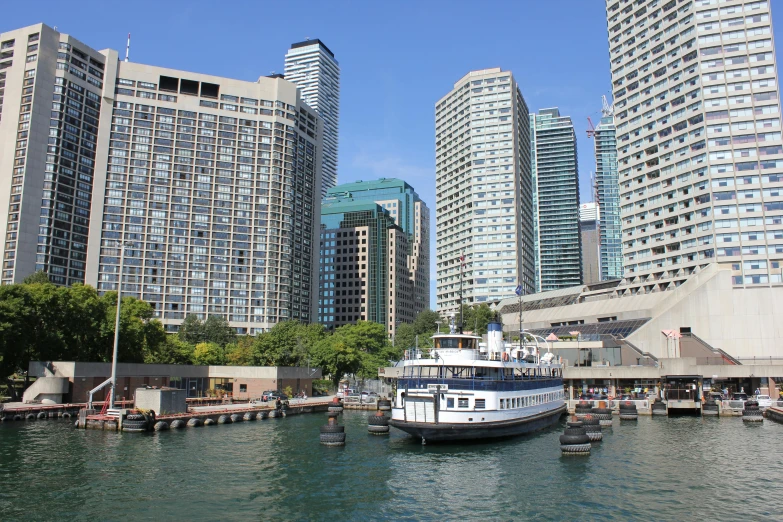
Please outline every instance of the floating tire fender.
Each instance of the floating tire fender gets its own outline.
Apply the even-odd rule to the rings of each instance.
[[[385,434],[390,432],[390,428],[387,424],[387,426],[375,425],[369,425],[368,428],[368,432],[374,434]]]
[[[217,425],[217,423],[214,419],[208,418],[204,420],[204,426],[212,426]]]
[[[561,445],[573,445],[586,444],[590,442],[589,435],[587,433],[580,435],[560,435],[558,439]]]
[[[328,443],[345,442],[346,438],[346,433],[320,433],[320,442],[324,443]]]
[[[218,419],[218,424],[228,424],[232,423],[232,422],[231,418],[227,415],[221,415]]]
[[[589,442],[584,444],[577,444],[561,445],[561,449],[562,453],[567,454],[589,454],[591,450],[591,445]]]
[[[188,420],[187,425],[189,427],[199,427],[203,426],[203,422],[198,418],[192,418]]]

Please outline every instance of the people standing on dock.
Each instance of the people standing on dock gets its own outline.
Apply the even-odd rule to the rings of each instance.
[[[282,409],[282,402],[280,397],[277,397],[275,405],[275,409],[279,411],[280,410]]]

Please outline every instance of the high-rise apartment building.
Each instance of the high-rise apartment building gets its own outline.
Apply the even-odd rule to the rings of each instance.
[[[613,109],[605,100],[601,119],[593,134],[595,149],[596,170],[595,175],[595,189],[600,215],[600,280],[620,279],[623,275],[622,262],[622,235],[621,226],[616,131],[614,120]]]
[[[339,112],[340,92],[340,72],[339,65],[332,52],[319,38],[292,44],[285,57],[285,79],[295,84],[299,87],[303,101],[316,111],[323,121],[322,182],[322,196],[328,188],[337,185]]]
[[[579,230],[579,187],[576,138],[572,122],[569,116],[561,116],[558,108],[541,109],[537,114],[530,114],[531,155],[533,159],[533,183],[536,220],[535,224],[536,246],[536,289],[540,292],[575,286],[582,283],[581,237]]]
[[[462,303],[468,305],[490,302],[515,295],[516,286],[521,284],[523,293],[533,293],[534,287],[533,221],[529,115],[528,108],[512,74],[498,68],[470,72],[454,84],[454,88],[436,103],[436,219],[437,307],[442,312],[458,311],[461,286],[463,290]]]
[[[429,236],[430,224],[429,209],[412,186],[402,180],[391,178],[383,178],[373,181],[360,181],[338,185],[327,190],[324,203],[338,200],[373,201],[388,211],[392,219],[408,236],[407,244],[409,248],[407,264],[414,282],[413,309],[414,313],[418,313],[430,307],[430,255]]]
[[[5,102],[0,132],[4,142],[34,146],[12,172],[5,163],[13,154],[3,154],[0,160],[7,185],[0,188],[0,198],[10,198],[8,215],[22,218],[6,223],[13,235],[7,252],[38,243],[34,265],[16,258],[18,268],[44,268],[56,283],[86,282],[102,292],[117,289],[121,278],[123,293],[148,301],[168,330],[175,330],[187,314],[223,316],[242,333],[260,332],[283,320],[315,321],[318,217],[320,213],[320,119],[302,102],[295,85],[284,80],[263,77],[249,82],[120,61],[116,50],[98,51],[41,24],[0,35],[0,44],[15,48],[12,67],[4,67],[7,95],[19,96],[21,104]],[[124,271],[119,275],[119,240],[127,244]],[[17,281],[22,274],[11,265],[3,281]]]
[[[579,210],[579,221],[582,250],[582,261],[583,283],[587,285],[601,281],[600,247],[601,233],[601,225],[599,219],[599,206],[594,202],[590,202],[581,204]]]
[[[0,34],[0,209],[0,228],[5,234],[5,240],[0,248],[3,263],[0,278],[2,284],[18,283],[36,270],[45,270],[54,283],[62,285],[85,282],[89,228],[96,220],[90,204],[94,192],[104,190],[94,182],[106,165],[98,165],[99,129],[111,116],[106,108],[105,85],[115,66],[105,56],[67,35],[59,33],[42,24]]]
[[[370,200],[336,198],[326,198],[321,207],[319,301],[318,320],[329,330],[361,320],[371,321],[386,325],[389,335],[394,335],[398,324],[414,322],[417,313],[415,309],[415,282],[408,267],[409,251],[409,236],[395,221],[392,210]]]
[[[628,1],[607,0],[606,5],[617,134],[625,284],[624,293],[643,293],[666,290],[680,285],[691,274],[715,261],[731,264],[734,285],[757,286],[780,282],[783,256],[783,144],[780,127],[780,109],[769,1],[762,0]]]

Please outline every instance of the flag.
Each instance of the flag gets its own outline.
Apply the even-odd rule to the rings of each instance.
[[[516,287],[515,292],[517,296],[522,296],[523,292],[523,288],[521,284]]]

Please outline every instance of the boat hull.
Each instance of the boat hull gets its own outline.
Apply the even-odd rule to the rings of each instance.
[[[532,416],[506,421],[464,424],[407,422],[400,420],[389,420],[389,425],[401,430],[415,437],[420,438],[428,442],[447,441],[477,440],[507,437],[526,434],[545,429],[557,423],[562,415],[568,410],[564,403],[561,407]]]

